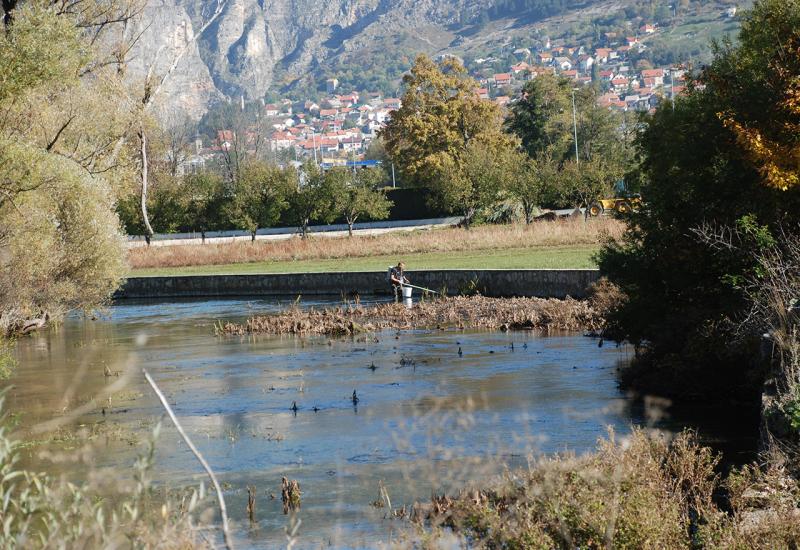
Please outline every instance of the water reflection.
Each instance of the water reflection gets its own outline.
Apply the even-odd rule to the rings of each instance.
[[[268,494],[278,495],[281,476],[299,480],[304,492],[299,547],[325,545],[374,547],[376,540],[386,541],[398,526],[369,504],[378,498],[379,482],[385,485],[395,506],[428,497],[432,488],[449,489],[501,472],[504,464],[524,465],[528,453],[590,449],[609,424],[622,433],[636,420],[615,383],[614,368],[627,358],[625,349],[599,348],[590,340],[573,334],[541,338],[529,333],[385,332],[374,338],[341,339],[277,337],[214,337],[213,324],[219,320],[235,320],[286,305],[261,301],[207,301],[160,304],[127,304],[111,308],[107,315],[94,321],[71,317],[56,329],[24,339],[19,346],[20,367],[15,374],[8,404],[27,428],[82,405],[90,409],[71,424],[115,426],[96,439],[91,463],[101,467],[128,467],[149,430],[162,414],[140,373],[146,367],[167,396],[177,415],[224,483],[230,512],[244,546],[267,547],[285,543],[280,500],[270,500]],[[203,478],[197,463],[171,427],[164,428],[160,441],[155,474],[160,483],[176,486]],[[81,476],[86,466],[47,463],[33,450],[25,460],[48,469]],[[246,520],[247,484],[258,489],[258,528],[252,531]],[[106,397],[106,389],[122,379],[125,388]]]

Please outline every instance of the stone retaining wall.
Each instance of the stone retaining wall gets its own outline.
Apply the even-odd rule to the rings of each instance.
[[[155,299],[211,297],[282,296],[302,295],[306,296],[379,295],[391,294],[385,272],[342,272],[338,273],[306,273],[286,274],[131,277],[116,294],[115,299]],[[599,278],[599,271],[589,269],[569,270],[433,270],[408,272],[413,284],[436,290],[446,290],[448,294],[458,294],[465,291],[476,290],[487,296],[504,297],[516,296],[558,298],[568,296],[580,298],[585,296],[587,287]]]

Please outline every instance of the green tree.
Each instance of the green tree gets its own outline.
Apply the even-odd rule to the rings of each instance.
[[[701,83],[673,105],[664,105],[639,125],[643,129],[637,143],[645,208],[630,216],[630,226],[624,241],[605,247],[599,257],[601,270],[623,289],[629,298],[610,319],[614,335],[645,347],[649,359],[632,379],[642,391],[657,391],[675,398],[701,394],[706,400],[739,398],[756,402],[760,395],[759,375],[750,360],[757,344],[757,336],[734,333],[746,305],[740,282],[754,270],[754,250],[724,251],[709,248],[695,233],[709,223],[732,228],[745,219],[754,219],[774,232],[778,226],[795,227],[800,199],[800,188],[772,186],[730,120],[741,122],[749,128],[769,128],[775,119],[781,131],[769,134],[780,145],[796,143],[797,136],[780,125],[787,88],[773,85],[795,60],[789,55],[800,20],[800,2],[758,1],[744,19],[738,47],[728,44],[717,50],[713,63],[703,72],[694,76]]]
[[[129,182],[129,175],[124,168],[128,150],[115,151],[113,145],[128,127],[121,95],[122,82],[109,62],[105,31],[116,27],[110,20],[123,21],[126,17],[120,4],[112,1],[101,7],[89,0],[78,10],[63,10],[55,4],[4,2],[6,25],[0,33],[0,333],[25,332],[38,327],[72,309],[90,309],[103,304],[118,285],[125,271],[125,245],[114,210],[115,194]],[[100,25],[100,18],[110,18],[106,26]],[[96,36],[93,43],[86,33]]]
[[[470,228],[476,216],[485,208],[500,199],[510,173],[509,166],[514,150],[509,146],[501,150],[494,145],[488,145],[479,140],[473,140],[467,146],[465,151],[460,156],[441,153],[434,157],[432,164],[435,168],[432,184],[435,199],[441,207],[452,212],[458,212],[462,217],[462,223],[466,230]]]
[[[285,197],[287,190],[296,185],[296,172],[291,169],[282,169],[276,166],[260,162],[251,162],[241,170],[233,198],[228,209],[232,219],[236,226],[249,232],[254,242],[258,229],[274,225],[287,205]]]
[[[326,174],[334,199],[334,209],[338,216],[343,217],[348,226],[349,237],[353,235],[353,226],[359,218],[366,217],[375,220],[387,219],[391,207],[393,203],[387,198],[384,190],[377,187],[386,182],[386,174],[381,168],[370,168],[359,170],[354,174],[345,168],[334,168]]]
[[[558,164],[550,157],[542,155],[533,160],[525,154],[518,154],[513,158],[510,168],[510,177],[506,188],[509,193],[521,204],[526,224],[530,224],[533,220],[533,213],[537,207],[547,200],[548,196],[552,197],[558,174]]]
[[[331,178],[327,178],[324,172],[315,163],[307,162],[299,175],[299,184],[289,189],[286,194],[287,206],[286,214],[291,223],[298,228],[303,239],[308,238],[308,229],[312,221],[317,221],[323,223],[330,223],[335,219],[336,213],[334,208],[336,200]]]
[[[564,157],[573,141],[572,134],[572,118],[571,85],[570,81],[550,75],[542,75],[526,83],[518,100],[512,104],[508,117],[505,123],[507,130],[518,136],[528,154],[534,158],[546,151],[556,156],[560,160]]]
[[[605,196],[609,196],[612,192],[613,185],[622,175],[615,164],[609,164],[602,160],[578,163],[571,161],[565,163],[558,175],[560,181],[559,188],[564,199],[567,203],[576,208],[586,207],[585,215],[588,216],[588,208],[591,203]]]
[[[186,202],[183,195],[184,191],[180,179],[170,177],[162,173],[151,188],[147,198],[148,202],[147,206],[153,230],[158,233],[170,233],[178,231],[186,224]],[[146,228],[143,222],[139,196],[134,194],[126,194],[117,202],[117,212],[123,227],[128,235],[146,235]]]
[[[492,102],[480,99],[474,91],[478,84],[467,75],[465,68],[456,59],[448,58],[438,65],[425,55],[421,55],[416,60],[411,72],[402,79],[405,87],[401,108],[393,113],[391,119],[380,134],[388,154],[408,179],[428,183],[443,163],[456,164],[473,141],[481,141],[486,148],[509,146],[513,140],[501,131],[502,115],[498,106]]]
[[[186,203],[187,225],[194,231],[200,232],[202,241],[204,244],[207,232],[223,228],[224,226],[221,216],[225,209],[227,197],[223,179],[219,175],[209,172],[204,172],[186,177],[183,184]]]

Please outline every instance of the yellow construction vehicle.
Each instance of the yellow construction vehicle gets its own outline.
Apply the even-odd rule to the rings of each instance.
[[[616,193],[617,197],[613,198],[598,199],[590,204],[588,208],[588,212],[590,216],[599,216],[608,213],[626,214],[641,207],[641,196],[637,193],[629,193],[623,181],[619,181],[615,186]]]

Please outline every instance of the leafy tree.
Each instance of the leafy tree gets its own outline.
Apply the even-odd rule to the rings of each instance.
[[[336,200],[331,178],[327,178],[324,172],[314,162],[307,162],[299,175],[299,184],[290,188],[286,193],[287,207],[286,214],[291,223],[299,229],[303,239],[308,238],[308,229],[312,221],[318,221],[322,223],[329,223],[333,221],[336,215],[334,207]]]
[[[431,164],[435,167],[432,183],[432,189],[440,206],[450,211],[459,213],[462,217],[462,223],[466,229],[470,228],[476,215],[483,209],[498,200],[510,173],[510,161],[514,150],[510,147],[500,150],[479,140],[474,140],[468,144],[463,154],[458,156],[442,153],[434,156]]]
[[[288,189],[296,185],[296,171],[289,169],[282,169],[276,166],[260,162],[250,162],[241,172],[229,209],[232,221],[240,228],[249,231],[254,242],[259,228],[270,227],[278,221],[281,213],[287,206],[285,196]]]
[[[513,104],[505,124],[507,130],[517,135],[528,154],[534,158],[540,155],[552,156],[560,162],[574,157],[575,146],[571,81],[544,74],[526,84],[518,101]],[[597,90],[591,86],[575,91],[575,108],[580,160],[590,161],[601,154],[608,162],[619,155],[621,144],[619,129],[620,123],[619,116],[597,104]]]
[[[688,95],[658,109],[653,117],[645,119],[637,145],[640,158],[639,176],[646,206],[630,216],[630,227],[623,242],[606,246],[599,257],[601,270],[623,289],[629,298],[610,319],[615,336],[646,347],[650,361],[637,371],[634,380],[642,391],[658,391],[678,398],[700,394],[709,399],[737,396],[754,401],[760,396],[759,375],[749,360],[758,340],[744,337],[734,330],[745,307],[745,296],[736,283],[753,270],[755,249],[726,253],[709,248],[695,233],[706,224],[733,227],[748,218],[774,231],[778,224],[794,225],[800,205],[800,187],[775,185],[764,157],[756,156],[738,127],[757,130],[777,145],[776,151],[796,143],[796,135],[781,123],[792,120],[783,101],[788,97],[780,75],[793,67],[794,58],[789,55],[800,20],[800,3],[766,0],[757,2],[744,21],[738,48],[728,44],[717,50],[714,62],[696,77],[703,86],[691,87]]]
[[[526,224],[530,224],[533,220],[533,214],[537,206],[541,205],[548,197],[552,197],[554,184],[558,173],[558,165],[552,158],[543,155],[533,159],[524,154],[516,154],[510,167],[510,176],[506,189],[521,204]]]
[[[410,74],[404,78],[406,90],[402,98],[402,106],[393,116],[381,134],[390,157],[398,163],[404,175],[422,182],[433,190],[433,197],[439,205],[451,211],[459,211],[464,217],[464,226],[468,228],[477,212],[496,197],[499,187],[490,190],[489,185],[497,184],[499,171],[495,169],[495,158],[514,148],[514,138],[502,131],[500,109],[495,103],[478,98],[474,91],[478,84],[467,75],[463,65],[450,57],[438,65],[425,56],[419,56]],[[487,168],[492,173],[480,173]]]
[[[327,173],[328,184],[331,188],[334,198],[334,211],[345,220],[348,226],[349,237],[353,235],[353,226],[359,218],[366,217],[376,220],[384,219],[388,217],[392,202],[387,198],[384,190],[377,187],[386,181],[386,174],[381,168],[370,168],[359,170],[354,174],[345,168],[334,168]]]
[[[577,164],[572,161],[565,162],[558,176],[560,183],[559,187],[563,197],[570,205],[576,208],[585,207],[588,217],[588,208],[591,203],[598,199],[611,194],[614,182],[620,178],[622,174],[616,170],[614,165],[610,165],[601,159]]]
[[[187,224],[192,230],[200,232],[203,243],[207,232],[223,228],[223,223],[220,215],[225,209],[227,197],[223,180],[219,175],[209,172],[204,172],[186,177],[183,183],[186,203]]]
[[[186,224],[186,202],[184,198],[184,192],[180,179],[166,176],[162,174],[152,187],[147,197],[148,203],[147,208],[154,231],[158,233],[169,233],[178,231]],[[122,197],[117,204],[117,212],[124,229],[128,235],[146,235],[146,229],[143,222],[139,195],[129,194]]]
[[[113,145],[126,130],[128,124],[119,94],[123,83],[109,63],[105,31],[116,27],[114,23],[99,24],[104,17],[123,22],[127,17],[121,4],[111,0],[102,7],[88,0],[77,10],[64,10],[56,4],[4,2],[6,24],[0,33],[0,334],[32,330],[72,309],[91,309],[104,303],[119,283],[125,271],[125,245],[114,210],[115,194],[131,180],[123,166],[128,150],[115,151]],[[87,33],[97,38],[93,44]]]
[[[543,75],[526,83],[518,100],[511,106],[509,116],[505,124],[507,129],[519,137],[524,148],[532,158],[546,151],[551,151],[561,159],[573,141],[572,134],[572,118],[571,85],[570,81],[550,75]]]
[[[800,72],[800,36],[796,33],[800,22],[800,9],[795,1],[779,5],[768,3],[757,6],[743,22],[740,48],[736,51],[728,43],[725,53],[707,72],[707,79],[714,84],[730,106],[720,114],[726,127],[732,131],[751,164],[759,171],[765,184],[783,190],[800,186]],[[743,94],[739,92],[751,78],[762,79],[763,85],[759,94]],[[775,36],[780,37],[780,47],[775,48]]]
[[[481,141],[486,148],[507,146],[513,142],[501,129],[501,113],[499,107],[492,102],[480,99],[474,92],[478,84],[467,75],[465,68],[456,59],[448,58],[438,65],[424,54],[417,58],[411,72],[403,78],[405,87],[401,108],[393,113],[389,122],[380,134],[388,153],[407,177],[428,184],[442,162],[455,164],[473,141]]]

